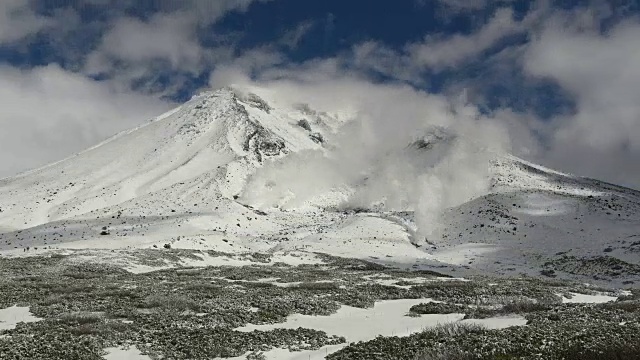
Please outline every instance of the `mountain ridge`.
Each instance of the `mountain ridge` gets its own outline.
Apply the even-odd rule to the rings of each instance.
[[[449,266],[508,274],[538,274],[567,253],[581,260],[609,256],[636,267],[639,249],[631,239],[640,231],[640,192],[551,170],[510,155],[493,154],[470,157],[476,146],[442,128],[433,128],[406,146],[411,155],[402,150],[372,169],[364,169],[339,183],[319,184],[320,191],[294,201],[306,187],[316,187],[313,177],[339,175],[339,169],[323,168],[337,145],[332,142],[354,115],[315,111],[308,104],[282,104],[266,89],[227,88],[200,93],[186,103],[138,127],[120,133],[99,144],[67,159],[0,181],[0,252],[11,255],[27,247],[60,249],[66,247],[147,248],[160,247],[165,244],[233,253],[246,252],[314,252],[367,259],[408,268]],[[640,272],[611,276],[619,281],[636,281]],[[411,177],[413,189],[400,181]],[[305,175],[303,170],[317,166],[314,172]]]

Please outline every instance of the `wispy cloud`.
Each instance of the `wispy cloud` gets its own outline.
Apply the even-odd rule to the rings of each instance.
[[[640,23],[635,19],[630,19],[615,26],[604,34],[588,12],[564,14],[551,19],[527,49],[522,58],[525,70],[532,76],[549,78],[555,81],[572,94],[578,103],[575,114],[555,118],[552,125],[550,148],[546,155],[554,165],[582,174],[602,178],[621,183],[640,185],[640,106],[637,95],[640,91],[640,71],[636,64],[640,63]]]
[[[539,15],[538,10],[521,20],[516,20],[510,8],[497,9],[488,22],[475,31],[469,34],[439,35],[427,35],[422,41],[409,43],[400,51],[396,51],[384,45],[371,41],[355,46],[353,52],[353,63],[360,68],[367,68],[386,75],[418,84],[422,84],[424,80],[423,74],[427,71],[436,72],[455,68],[469,62],[478,60],[479,56],[485,51],[496,45],[499,41],[509,36],[519,33],[527,33]]]
[[[439,4],[453,11],[475,11],[479,10],[484,9],[490,6],[498,6],[508,4],[516,0],[436,0]],[[427,2],[427,0],[416,0],[418,4],[425,5]]]
[[[0,177],[7,176],[63,158],[93,145],[111,135],[141,123],[169,108],[171,105],[156,98],[142,95],[116,87],[111,82],[95,82],[79,74],[66,71],[55,65],[27,70],[20,70],[9,67],[0,67],[0,97],[3,101],[0,123]]]
[[[30,0],[3,0],[0,4],[0,44],[14,42],[37,33],[51,24],[51,19],[37,15],[30,6]]]
[[[117,70],[116,64],[120,62],[138,64],[152,63],[153,61],[160,60],[166,61],[172,69],[182,69],[195,72],[200,70],[205,51],[198,41],[193,19],[185,13],[173,13],[169,14],[157,14],[148,21],[128,17],[120,18],[111,25],[111,30],[104,35],[100,45],[94,52],[90,54],[86,65],[89,72],[107,72]]]
[[[286,32],[282,37],[280,41],[281,44],[291,49],[297,48],[302,39],[311,31],[316,24],[316,22],[312,20],[308,20],[301,23],[296,27]]]

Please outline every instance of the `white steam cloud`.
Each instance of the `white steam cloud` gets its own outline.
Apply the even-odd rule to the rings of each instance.
[[[274,99],[291,104],[307,101],[313,109],[333,114],[350,114],[342,127],[327,139],[324,149],[303,151],[266,164],[249,181],[242,196],[245,202],[261,207],[299,208],[310,205],[349,208],[375,208],[385,211],[414,211],[419,236],[435,240],[441,227],[441,215],[447,209],[488,193],[490,185],[490,159],[509,148],[508,133],[498,120],[481,115],[476,108],[458,100],[425,93],[405,86],[373,84],[359,79],[330,77],[310,80],[305,73],[306,80],[263,80],[250,86],[263,88],[266,100]],[[248,79],[225,76],[227,80],[241,86]]]

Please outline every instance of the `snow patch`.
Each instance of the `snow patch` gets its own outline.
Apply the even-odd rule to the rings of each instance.
[[[590,295],[575,293],[571,293],[571,298],[562,296],[563,303],[593,304],[604,303],[615,301],[618,298],[614,296],[602,295]]]
[[[256,325],[251,324],[235,329],[236,331],[250,332],[256,330],[267,331],[279,328],[294,329],[301,327],[325,331],[327,334],[343,336],[350,342],[365,341],[372,339],[379,335],[388,336],[406,336],[433,326],[461,320],[465,314],[442,314],[426,315],[419,317],[405,317],[412,305],[433,301],[429,299],[402,299],[376,302],[375,307],[368,309],[364,309],[347,306],[342,306],[335,314],[328,316],[314,316],[298,314],[294,314],[288,317],[286,322],[278,324]]]
[[[326,355],[337,351],[354,342],[371,340],[378,336],[406,336],[417,333],[438,325],[456,322],[467,323],[475,323],[491,329],[500,329],[508,327],[525,325],[527,320],[520,316],[509,316],[483,319],[463,320],[465,314],[432,314],[415,317],[405,316],[412,306],[422,303],[434,302],[432,299],[402,299],[398,300],[388,300],[376,302],[373,308],[364,309],[347,306],[342,306],[335,314],[328,316],[315,316],[296,314],[289,316],[286,322],[278,324],[256,325],[251,324],[235,329],[242,332],[261,331],[268,331],[280,328],[295,329],[300,327],[324,331],[329,335],[345,336],[347,344],[328,346],[313,351],[291,352],[286,349],[273,349],[264,353],[267,359],[291,360],[314,359],[324,359]],[[239,360],[246,358],[242,356],[233,359]]]
[[[24,322],[24,323],[37,322],[43,320],[43,319],[34,316],[30,311],[30,307],[24,307],[12,306],[12,307],[0,310],[0,330],[10,330],[16,328],[17,324]]]
[[[127,347],[129,348],[121,347],[114,347],[105,349],[107,353],[104,358],[107,360],[152,360],[149,356],[142,354],[137,348],[133,347]]]

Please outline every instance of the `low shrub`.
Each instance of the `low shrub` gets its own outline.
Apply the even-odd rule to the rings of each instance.
[[[143,308],[161,308],[166,310],[179,311],[184,311],[188,310],[199,311],[201,308],[200,304],[187,297],[182,295],[172,294],[165,295],[159,294],[155,294],[147,297],[143,302]]]

